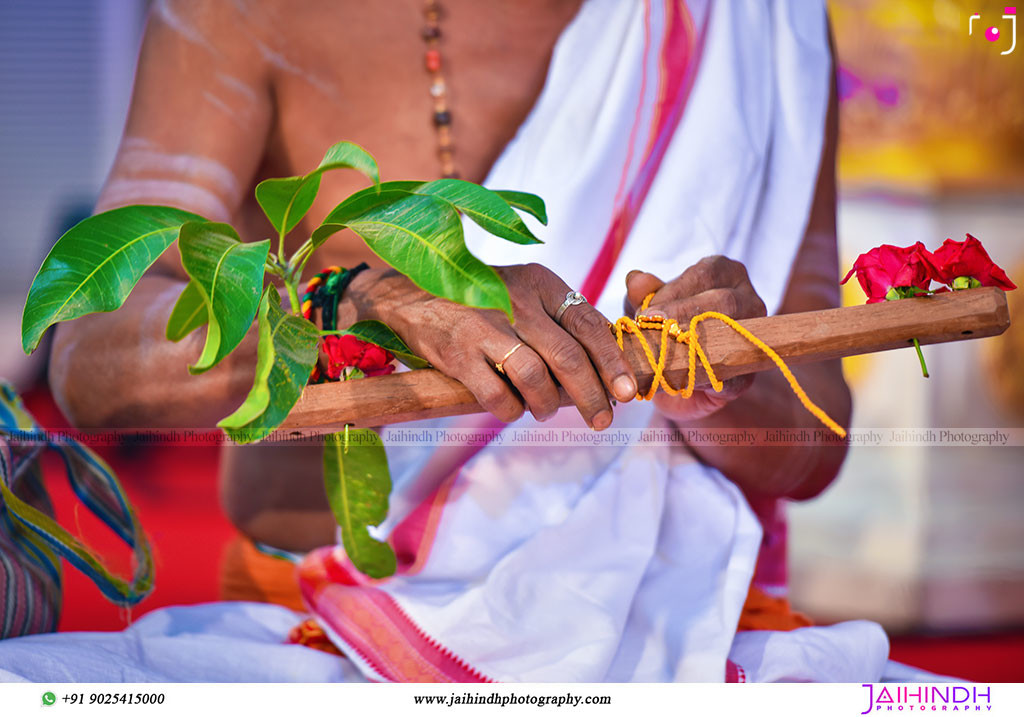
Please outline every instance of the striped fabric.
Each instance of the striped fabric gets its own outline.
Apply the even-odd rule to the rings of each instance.
[[[61,596],[61,557],[86,574],[109,600],[121,605],[135,605],[153,589],[153,563],[149,543],[114,473],[91,451],[74,440],[49,434],[37,424],[8,384],[0,382],[0,639],[34,633],[54,631],[57,625]],[[42,482],[39,459],[45,451],[54,451],[62,458],[70,485],[79,499],[134,551],[134,574],[130,582],[112,575],[92,552],[53,520],[53,508]]]

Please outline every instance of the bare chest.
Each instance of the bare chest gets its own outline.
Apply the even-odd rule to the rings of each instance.
[[[291,5],[299,15],[287,24],[287,30],[266,53],[274,89],[275,116],[260,177],[298,175],[316,166],[325,148],[342,139],[359,143],[377,158],[383,179],[434,179],[441,175],[431,76],[425,65],[423,0],[396,0],[392,2],[339,3],[318,1]],[[454,164],[460,177],[481,182],[533,107],[543,86],[555,40],[578,9],[580,2],[449,0],[443,3],[438,46],[448,108]],[[352,172],[336,172],[325,177],[319,197],[309,216],[310,226],[350,193],[365,185],[365,180]],[[331,259],[342,261],[365,258],[362,247],[347,251],[333,250]]]

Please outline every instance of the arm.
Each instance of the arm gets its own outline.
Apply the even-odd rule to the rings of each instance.
[[[181,3],[171,21],[155,9],[146,35],[129,121],[115,166],[101,197],[99,210],[140,203],[167,204],[194,211],[214,221],[232,221],[247,196],[274,116],[301,109],[298,105],[278,106],[272,98],[281,96],[256,42],[244,33],[225,33],[223,28],[241,25],[230,3]],[[514,327],[497,312],[468,309],[430,296],[393,271],[377,268],[360,275],[347,292],[340,313],[352,320],[375,317],[392,326],[412,348],[438,368],[466,383],[487,410],[510,422],[528,408],[541,418],[551,415],[558,406],[556,378],[574,398],[587,422],[600,430],[610,425],[612,414],[606,391],[625,401],[635,393],[635,379],[607,331],[605,319],[588,306],[571,313],[559,324],[551,318],[568,290],[563,281],[541,266],[518,266],[499,269],[509,286],[517,321]],[[163,339],[163,328],[185,280],[174,250],[163,255],[118,312],[92,315],[59,327],[51,367],[52,385],[62,409],[78,425],[127,426],[210,426],[242,401],[251,382],[256,342],[253,333],[222,365],[197,377],[189,376],[186,366],[200,354],[203,331],[175,345]],[[505,377],[494,371],[507,354]],[[227,38],[212,46],[207,38]]]
[[[799,312],[836,307],[839,303],[835,164],[838,121],[834,81],[826,121],[826,136],[810,218],[779,313]],[[697,392],[689,401],[660,394],[656,399],[659,408],[682,427],[719,428],[747,427],[766,428],[820,428],[817,420],[802,408],[779,371],[769,371],[727,382],[723,393]],[[846,445],[829,446],[794,446],[737,448],[716,446],[690,446],[701,462],[718,468],[748,494],[806,499],[823,491],[837,474],[846,453]],[[650,274],[637,273],[629,278],[629,300],[635,307],[650,291],[657,291],[652,307],[662,307],[665,314],[682,318],[691,315],[696,307],[721,310],[738,318],[765,315],[765,308],[750,286],[744,269],[737,263],[718,257],[703,261],[666,286]],[[843,426],[849,423],[852,400],[838,360],[792,368],[794,373],[811,398]]]
[[[165,204],[192,211],[215,221],[232,221],[247,194],[261,156],[272,113],[269,84],[262,59],[242,34],[225,33],[222,28],[234,22],[229,3],[179,3],[171,23],[156,9],[150,16],[139,59],[132,102],[121,146],[97,205],[97,212],[132,204]],[[249,388],[256,343],[251,337],[220,366],[200,376],[190,376],[186,368],[202,351],[202,330],[173,345],[162,336],[170,311],[185,283],[176,248],[171,248],[159,259],[118,312],[91,315],[57,327],[51,360],[51,386],[61,407],[75,424],[97,426],[209,426],[241,402]]]

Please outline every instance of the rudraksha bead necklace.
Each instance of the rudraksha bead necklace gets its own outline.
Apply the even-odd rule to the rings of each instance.
[[[432,120],[437,138],[437,152],[443,178],[457,178],[458,174],[455,168],[454,157],[454,149],[451,132],[452,116],[449,108],[447,85],[442,70],[443,64],[439,47],[442,34],[440,24],[442,10],[436,0],[424,0],[424,17],[425,23],[422,34],[426,47],[425,58],[425,67],[431,79],[430,92],[433,102]]]

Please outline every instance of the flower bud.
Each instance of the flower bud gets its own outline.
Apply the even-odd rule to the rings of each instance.
[[[971,276],[959,276],[954,278],[951,284],[952,289],[956,290],[977,288],[982,286],[981,282],[977,279]]]

